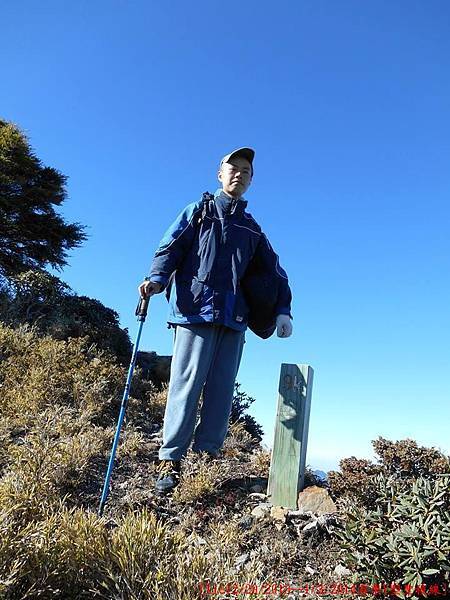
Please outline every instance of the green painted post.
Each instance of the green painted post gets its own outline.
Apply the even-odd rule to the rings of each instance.
[[[297,508],[298,493],[304,488],[304,477],[306,462],[306,456],[313,377],[313,370],[309,365],[301,364],[287,364],[283,363],[281,367],[279,387],[278,405],[276,418],[275,431],[268,485],[269,501],[275,506],[280,506],[293,509]]]

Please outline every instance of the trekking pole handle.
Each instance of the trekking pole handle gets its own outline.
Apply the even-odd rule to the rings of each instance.
[[[135,314],[138,318],[139,321],[145,321],[145,319],[147,315],[150,297],[144,298],[140,297],[139,302],[136,308]]]

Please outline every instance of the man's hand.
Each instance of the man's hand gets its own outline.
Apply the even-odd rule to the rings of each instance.
[[[155,294],[159,293],[163,289],[163,285],[157,282],[147,281],[142,282],[138,288],[141,298],[148,298]]]
[[[276,317],[277,332],[277,336],[285,338],[289,337],[292,333],[293,327],[291,318],[287,315],[281,314]]]

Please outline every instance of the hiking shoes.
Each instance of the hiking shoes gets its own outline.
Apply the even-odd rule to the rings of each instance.
[[[171,491],[178,485],[181,471],[181,461],[167,460],[161,460],[157,468],[158,477],[154,487],[158,493],[166,493]]]

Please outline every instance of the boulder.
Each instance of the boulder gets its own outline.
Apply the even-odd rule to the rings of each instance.
[[[337,510],[336,506],[326,489],[316,486],[309,486],[299,493],[298,500],[298,509],[303,512],[307,512],[309,511],[319,515],[336,512]]]

